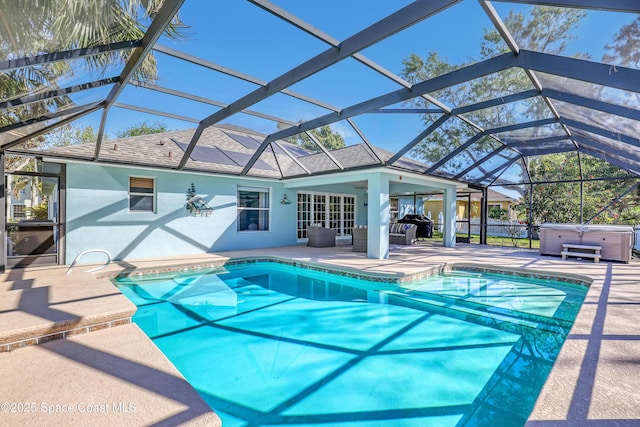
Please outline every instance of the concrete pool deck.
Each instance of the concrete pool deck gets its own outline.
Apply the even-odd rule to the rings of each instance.
[[[68,277],[62,267],[18,269],[4,273],[0,282],[0,346],[18,342],[28,346],[15,345],[0,354],[0,395],[19,412],[0,412],[0,425],[134,425],[165,424],[216,425],[220,421],[171,364],[136,325],[126,321],[136,309],[104,276],[124,271],[181,269],[189,265],[217,265],[228,259],[255,256],[274,256],[376,273],[410,274],[445,264],[472,263],[491,267],[529,269],[561,274],[577,274],[590,277],[593,281],[581,310],[528,421],[527,426],[640,425],[640,323],[640,260],[634,259],[630,264],[568,260],[540,256],[536,250],[465,245],[449,248],[428,244],[410,246],[392,246],[389,259],[383,260],[368,259],[364,254],[351,252],[351,247],[316,248],[296,246],[113,263],[108,269],[91,274],[83,272],[90,267],[78,266]]]

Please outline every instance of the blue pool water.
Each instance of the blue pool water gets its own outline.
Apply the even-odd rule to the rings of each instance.
[[[255,263],[230,266],[217,274],[183,275],[136,279],[126,278],[116,281],[122,292],[139,307],[134,319],[222,419],[224,426],[294,425],[299,426],[523,426],[583,300],[587,287],[543,280],[471,272],[442,275],[406,285],[363,281],[276,263]]]

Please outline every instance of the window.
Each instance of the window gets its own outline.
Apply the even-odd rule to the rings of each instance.
[[[13,219],[26,219],[27,217],[27,213],[26,206],[24,205],[14,205],[12,206],[13,210]]]
[[[262,188],[238,187],[237,217],[237,231],[269,231],[269,214],[270,210],[269,203],[269,190]]]
[[[129,210],[135,212],[154,212],[155,208],[154,178],[148,178],[130,177],[129,186]]]
[[[322,224],[322,227],[329,228],[327,224],[326,225],[327,211],[326,201],[327,195],[325,194],[314,194],[313,199],[314,199],[313,222],[316,223]]]

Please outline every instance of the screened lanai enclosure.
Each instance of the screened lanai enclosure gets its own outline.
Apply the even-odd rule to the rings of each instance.
[[[459,183],[459,233],[478,234],[484,243],[493,226],[504,224],[510,236],[535,241],[541,222],[640,225],[640,2],[633,0],[490,1],[478,0],[358,1],[240,0],[108,0],[82,1],[0,0],[0,146],[5,167],[5,230],[28,218],[48,230],[43,236],[44,252],[58,222],[57,205],[65,200],[56,190],[64,178],[64,160],[115,164],[243,177],[265,177],[281,180],[379,168],[436,177]],[[230,160],[208,161],[213,145],[206,132],[211,128],[250,129],[254,134],[236,140],[249,151]],[[153,131],[181,131],[176,150],[163,157],[133,148],[131,137]],[[419,197],[423,214],[441,193],[397,195]],[[113,157],[115,149],[129,157]]]

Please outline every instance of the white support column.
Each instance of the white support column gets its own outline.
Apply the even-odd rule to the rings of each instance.
[[[389,178],[383,174],[376,174],[368,179],[368,232],[367,243],[368,241],[367,254],[368,258],[379,259],[387,259],[389,255],[389,217],[390,213],[389,198]]]
[[[443,245],[446,247],[455,247],[456,239],[456,203],[457,195],[455,186],[444,189],[444,215],[443,238]]]

